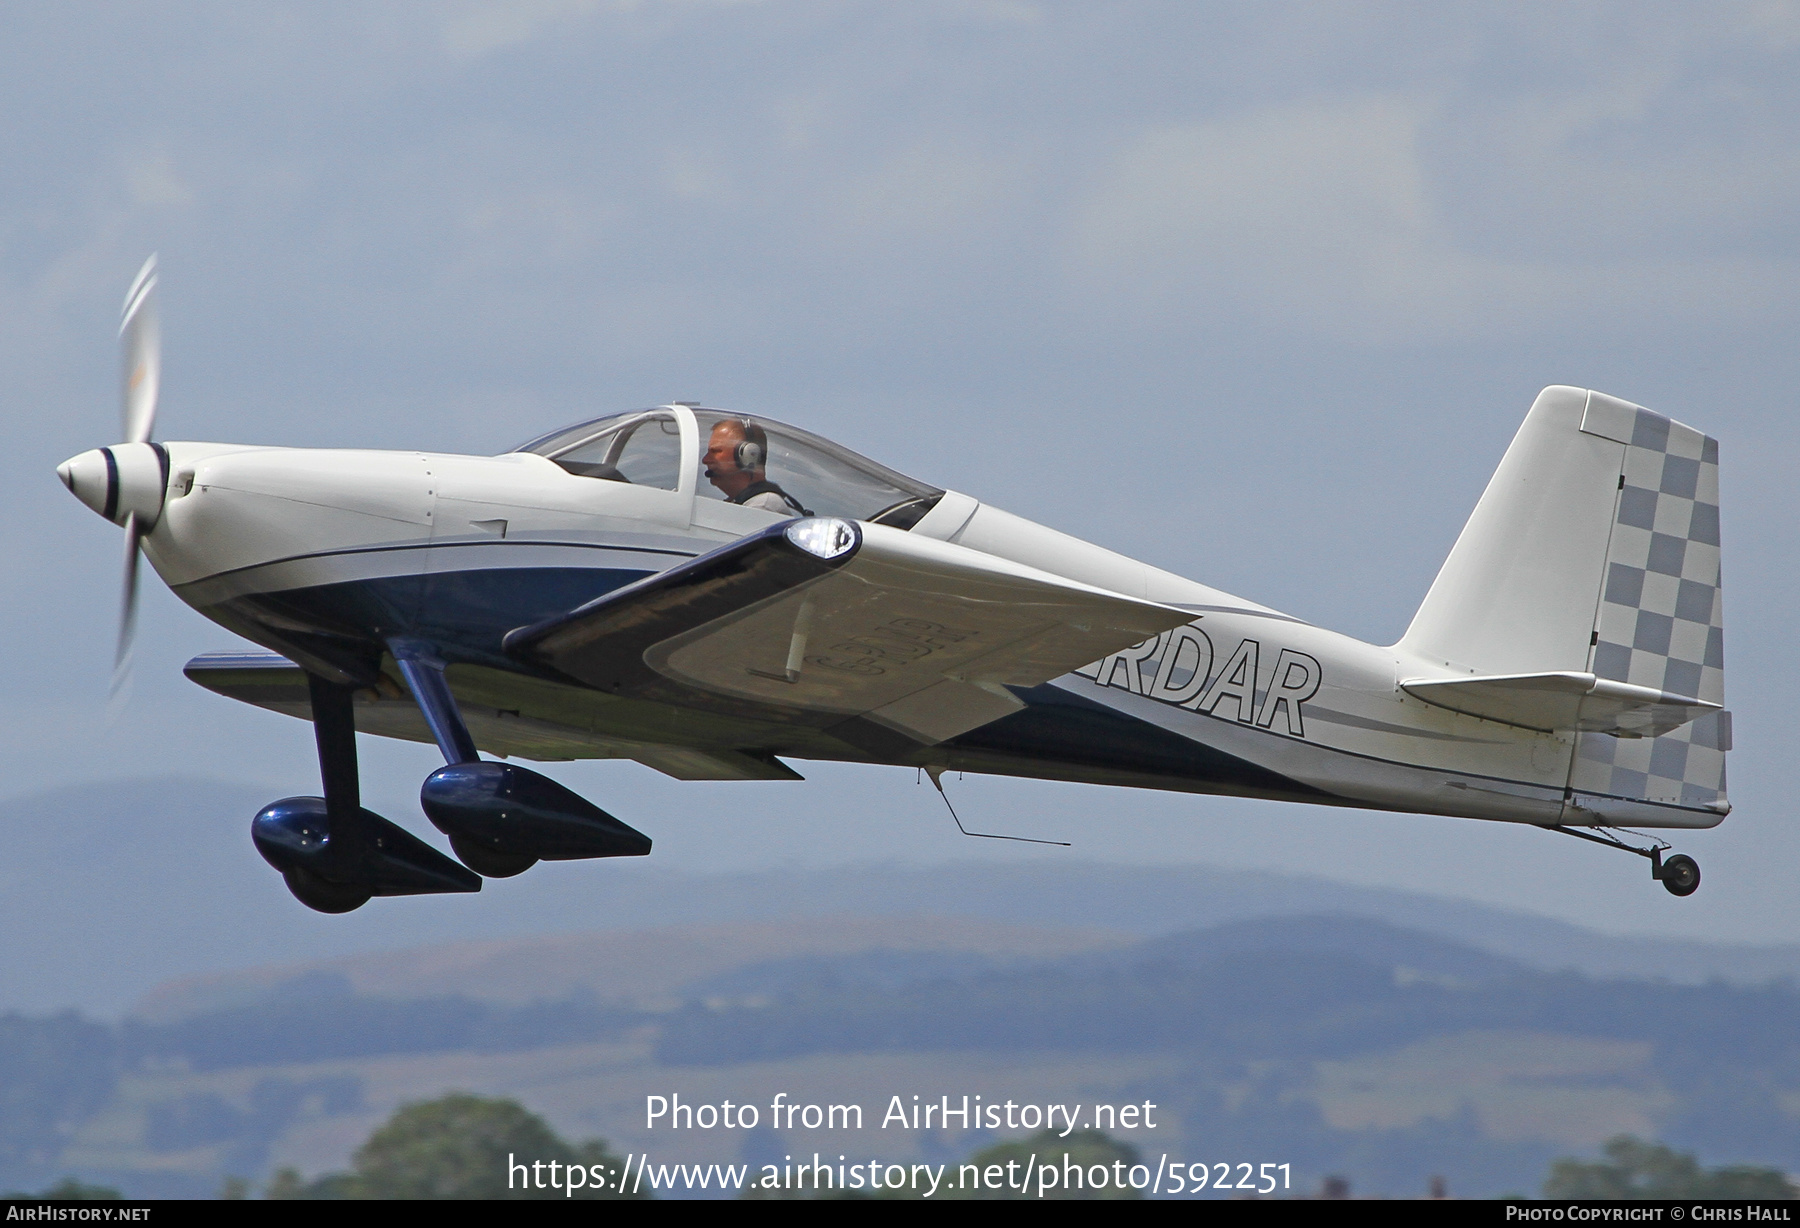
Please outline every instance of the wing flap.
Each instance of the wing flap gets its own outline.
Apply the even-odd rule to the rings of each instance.
[[[946,679],[868,712],[871,719],[928,744],[935,744],[1024,708],[1024,703],[1000,684],[976,685],[954,679]]]
[[[760,755],[737,751],[703,750],[669,746],[642,747],[630,756],[641,763],[678,780],[697,781],[802,780],[803,776],[773,755]]]
[[[1719,704],[1601,678],[1589,673],[1563,671],[1534,674],[1486,676],[1457,679],[1414,679],[1402,682],[1404,691],[1435,706],[1539,731],[1597,732],[1624,737],[1655,737],[1672,731],[1708,713],[1721,710]]]
[[[824,724],[864,715],[930,744],[987,723],[1020,707],[1005,687],[1038,685],[1194,618],[1191,613],[1083,584],[970,549],[883,526],[803,519],[776,526],[599,599],[566,616],[507,636],[507,651],[605,691],[672,699],[710,698],[761,709],[784,710]],[[823,523],[842,527],[829,556],[812,553],[800,542],[824,540]]]

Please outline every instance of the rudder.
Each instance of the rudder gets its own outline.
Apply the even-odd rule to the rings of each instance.
[[[1597,614],[1589,671],[1599,677],[1724,704],[1724,665],[1717,440],[1662,415],[1607,397],[1589,405],[1582,430],[1625,444],[1616,512],[1610,535],[1605,582]],[[1586,809],[1608,809],[1604,799],[1632,799],[1726,812],[1725,757],[1731,746],[1731,714],[1721,710],[1657,738],[1625,739],[1602,734],[1581,734],[1570,778],[1571,791],[1595,796],[1575,800]]]

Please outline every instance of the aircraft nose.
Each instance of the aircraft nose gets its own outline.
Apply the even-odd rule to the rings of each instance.
[[[116,492],[117,484],[116,477],[109,481],[109,466],[103,450],[93,449],[68,459],[58,466],[57,472],[64,485],[84,504],[97,513],[112,518],[108,510],[109,490]],[[116,493],[112,497],[116,504]]]

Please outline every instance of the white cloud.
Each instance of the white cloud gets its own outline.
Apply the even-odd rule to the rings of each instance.
[[[194,204],[196,195],[179,173],[172,158],[165,152],[160,151],[134,159],[127,167],[126,174],[127,189],[133,203],[143,206],[167,206],[178,207]]]
[[[533,187],[486,193],[466,202],[460,214],[460,243],[452,271],[461,275],[474,271],[508,271],[533,264],[558,264],[587,257],[615,212],[566,187]]]
[[[849,176],[834,186],[832,212],[846,228],[857,234],[891,240],[950,234],[969,226],[1006,197],[1018,181],[1021,161],[993,155],[964,142],[951,139],[926,139],[895,152],[874,169],[858,176]]]
[[[685,201],[721,201],[730,194],[731,186],[729,173],[723,158],[688,148],[673,148],[664,153],[663,185],[668,194]]]
[[[1648,317],[1734,319],[1792,297],[1793,270],[1766,260],[1634,254],[1592,260],[1487,254],[1462,241],[1444,215],[1420,143],[1434,108],[1423,100],[1402,96],[1367,96],[1288,103],[1216,120],[1147,130],[1122,145],[1099,184],[1076,208],[1070,249],[1077,293],[1097,295],[1104,310],[1148,319],[1171,316],[1183,327],[1196,315],[1249,315],[1262,323],[1310,330],[1353,340],[1386,342],[1532,330],[1576,317],[1604,329],[1610,316],[1636,324]],[[1573,203],[1604,214],[1608,187],[1590,178]]]
[[[951,0],[948,4],[940,5],[935,15],[941,20],[965,21],[974,24],[1034,26],[1044,22],[1044,13],[1040,5],[1023,0]]]
[[[533,42],[562,23],[577,20],[603,10],[629,14],[652,6],[641,0],[485,0],[464,6],[442,23],[441,34],[443,45],[454,59],[473,60],[513,46]],[[725,6],[760,2],[760,0],[685,0],[690,4]],[[677,0],[662,0],[662,7],[673,7]]]
[[[1800,4],[1793,0],[1754,0],[1745,7],[1743,24],[1748,33],[1771,51],[1785,51],[1800,46]]]
[[[598,8],[601,0],[492,0],[463,7],[443,22],[442,39],[446,50],[456,59],[475,59],[512,46],[532,41],[558,22],[585,16]]]

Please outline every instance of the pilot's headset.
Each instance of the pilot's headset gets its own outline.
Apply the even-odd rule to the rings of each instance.
[[[751,472],[764,469],[767,462],[768,446],[766,433],[761,426],[747,419],[736,419],[736,423],[740,428],[744,437],[735,447],[733,455],[737,469],[741,472]]]

